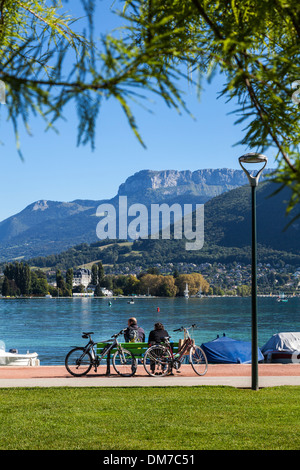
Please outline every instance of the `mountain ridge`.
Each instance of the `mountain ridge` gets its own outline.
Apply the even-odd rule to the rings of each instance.
[[[119,240],[105,240],[90,244],[85,243],[71,248],[65,252],[47,257],[29,260],[32,266],[54,269],[64,269],[89,264],[100,261],[112,272],[138,272],[154,266],[162,266],[167,269],[173,269],[169,266],[191,265],[195,267],[200,266],[204,263],[245,264],[251,264],[251,192],[248,185],[235,189],[209,200],[205,205],[204,244],[202,250],[185,250],[186,239],[139,239],[130,243]],[[275,183],[265,182],[259,185],[257,192],[257,226],[258,262],[274,266],[289,264],[300,269],[300,250],[298,242],[300,233],[300,221],[293,223],[286,232],[282,232],[289,221],[285,211],[285,200],[289,195],[289,189],[285,188],[282,192],[272,196],[276,188]]]
[[[182,171],[176,170],[143,170],[128,177],[119,187],[117,194],[113,198],[100,200],[78,199],[68,202],[45,200],[41,199],[32,203],[18,213],[0,222],[0,261],[6,261],[18,258],[26,259],[60,252],[68,248],[81,243],[91,243],[97,241],[96,230],[97,223],[96,212],[98,206],[103,203],[113,204],[117,209],[119,196],[124,195],[128,196],[128,204],[141,203],[148,206],[153,203],[203,204],[215,197],[236,188],[247,184],[247,179],[243,170],[221,169],[205,169],[193,171],[187,170]]]

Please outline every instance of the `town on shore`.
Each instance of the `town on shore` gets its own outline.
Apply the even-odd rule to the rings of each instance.
[[[13,262],[6,265],[0,275],[0,292],[3,298],[28,297],[80,297],[84,296],[95,297],[129,296],[182,297],[187,296],[191,297],[212,296],[232,296],[246,297],[251,295],[251,265],[242,265],[236,262],[227,265],[220,263],[203,263],[199,265],[191,263],[169,263],[165,265],[157,264],[145,270],[137,266],[132,269],[115,266],[103,266],[102,262],[90,263],[86,266],[64,270],[43,269],[31,267],[25,262]],[[267,296],[278,296],[284,293],[288,296],[300,296],[300,267],[297,268],[279,261],[275,266],[259,263],[257,268],[258,276],[258,295]]]

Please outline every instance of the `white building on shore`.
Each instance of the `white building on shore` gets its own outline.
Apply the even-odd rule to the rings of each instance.
[[[74,272],[73,281],[73,287],[77,286],[82,285],[86,288],[91,282],[91,278],[92,278],[90,270],[85,268],[79,268]]]
[[[103,295],[106,296],[113,296],[113,292],[109,290],[104,287],[100,287],[101,290]]]

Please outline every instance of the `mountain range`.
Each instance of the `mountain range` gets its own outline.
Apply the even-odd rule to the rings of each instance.
[[[97,241],[96,228],[98,220],[96,216],[96,209],[100,204],[109,203],[118,209],[119,196],[127,196],[128,204],[139,203],[149,206],[154,203],[163,203],[196,204],[205,203],[212,198],[247,183],[246,176],[242,170],[234,170],[226,169],[205,169],[194,171],[181,171],[171,170],[161,171],[143,170],[129,177],[119,188],[118,192],[114,198],[105,200],[75,200],[71,202],[65,202],[41,200],[33,203],[20,212],[0,222],[0,262],[20,258],[27,259],[31,257],[54,254],[80,243],[91,243]]]
[[[44,265],[54,265],[61,257],[52,256],[67,251],[67,255],[63,255],[64,259],[68,259],[72,266],[99,259],[106,263],[144,262],[149,264],[153,262],[179,261],[200,262],[219,259],[225,262],[237,260],[249,262],[251,239],[251,210],[250,189],[247,178],[242,170],[221,169],[217,170],[179,171],[172,170],[162,171],[143,170],[129,177],[119,188],[117,195],[111,199],[95,201],[91,200],[76,200],[71,202],[39,201],[33,203],[17,214],[0,223],[0,262],[21,258],[27,259],[52,255],[48,264],[45,260]],[[112,248],[112,243],[108,240],[100,242],[96,235],[96,227],[99,219],[95,216],[99,204],[108,203],[118,206],[119,196],[127,196],[128,204],[141,203],[149,207],[152,203],[185,204],[205,203],[205,242],[202,250],[194,251],[185,251],[185,240],[136,240],[131,246],[120,243]],[[265,181],[260,184],[257,191],[258,244],[265,261],[272,258],[300,264],[300,251],[299,247],[300,223],[296,221],[284,232],[288,219],[285,214],[286,202],[290,197],[289,189],[285,189],[272,196],[277,186],[273,183]]]

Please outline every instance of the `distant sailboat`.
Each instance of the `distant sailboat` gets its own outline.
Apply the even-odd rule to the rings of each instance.
[[[184,297],[188,299],[189,298],[189,294],[188,285],[186,282],[186,287],[184,291]]]
[[[195,295],[191,295],[192,298],[202,298],[202,292],[201,285],[198,291]]]
[[[202,296],[202,290],[200,285],[200,288],[196,295],[196,297],[197,297],[201,298]]]

